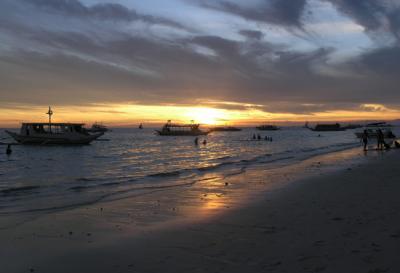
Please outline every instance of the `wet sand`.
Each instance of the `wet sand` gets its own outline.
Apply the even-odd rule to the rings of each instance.
[[[398,257],[400,250],[400,188],[398,163],[400,159],[400,151],[380,152],[371,152],[365,156],[360,152],[353,150],[312,158],[296,165],[266,172],[255,170],[227,178],[210,180],[209,191],[204,193],[204,187],[188,187],[176,192],[176,200],[162,200],[166,192],[155,193],[153,205],[145,205],[154,216],[142,215],[136,208],[138,203],[144,202],[146,197],[122,199],[65,211],[54,212],[39,218],[24,216],[24,222],[9,218],[6,223],[3,215],[0,237],[0,258],[1,272],[175,272],[320,272],[363,273],[400,272]],[[245,181],[251,181],[246,187],[242,186]]]

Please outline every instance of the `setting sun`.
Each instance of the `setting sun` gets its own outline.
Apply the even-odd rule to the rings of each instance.
[[[214,125],[218,124],[223,123],[228,120],[228,114],[223,111],[223,110],[211,108],[203,107],[195,107],[188,110],[186,115],[188,119],[189,120],[193,120],[196,122],[203,124],[210,125]]]

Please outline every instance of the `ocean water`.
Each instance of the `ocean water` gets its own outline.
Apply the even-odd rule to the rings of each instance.
[[[115,129],[102,137],[103,141],[95,141],[91,145],[79,146],[14,146],[12,156],[5,156],[5,146],[0,146],[4,151],[0,151],[0,214],[11,214],[71,208],[123,196],[127,193],[141,195],[157,190],[169,189],[194,184],[208,172],[219,173],[222,177],[238,174],[257,166],[273,167],[276,163],[280,166],[294,163],[316,155],[355,147],[360,145],[354,134],[354,129],[341,132],[313,132],[307,129],[298,127],[286,127],[279,131],[259,131],[249,128],[239,132],[214,132],[206,137],[199,137],[201,142],[205,138],[208,145],[194,145],[194,137],[165,137],[154,135],[154,129]],[[252,140],[253,133],[272,137],[273,141]],[[0,138],[2,142],[10,142],[3,130],[0,130]]]

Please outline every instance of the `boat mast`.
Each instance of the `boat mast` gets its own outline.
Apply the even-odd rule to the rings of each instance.
[[[49,105],[49,109],[47,113],[46,113],[49,117],[49,130],[51,133],[51,116],[53,115],[53,111],[52,111],[50,106]]]

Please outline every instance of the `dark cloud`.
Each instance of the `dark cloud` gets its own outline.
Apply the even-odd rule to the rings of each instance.
[[[219,0],[215,1],[207,0],[189,0],[203,7],[224,12],[242,17],[248,20],[262,22],[289,27],[302,27],[303,23],[302,19],[304,14],[307,2],[306,0],[283,1],[281,0],[265,0],[258,5],[237,4],[228,0]],[[380,41],[382,35],[391,34],[398,40],[400,40],[400,6],[396,1],[380,0],[323,0],[331,3],[341,12],[352,19],[365,28],[367,32],[375,38],[376,36],[376,41]]]
[[[78,0],[16,0],[18,1],[22,1],[31,5],[49,12],[58,13],[62,15],[82,18],[89,19],[89,18],[93,19],[115,21],[142,21],[151,24],[157,24],[188,30],[189,28],[169,19],[148,15],[141,14],[120,4],[112,3],[101,3],[90,6],[86,6]]]
[[[382,77],[389,78],[393,77],[393,78],[397,77],[400,70],[400,47],[388,47],[384,48],[380,48],[372,50],[367,53],[360,56],[361,57],[356,60],[359,61],[355,64],[363,71],[370,72],[377,76]]]
[[[300,27],[302,24],[301,19],[306,2],[306,0],[293,0],[289,1],[275,0],[265,0],[258,5],[250,7],[246,6],[245,4],[241,5],[225,0],[191,0],[194,2],[202,6],[207,8],[221,11],[239,16],[247,20],[249,20],[286,26],[293,27]]]
[[[112,102],[119,103],[134,102],[144,104],[178,104],[187,105],[203,101],[215,101],[207,105],[230,109],[243,110],[253,108],[274,112],[309,113],[341,109],[359,109],[359,105],[367,103],[400,104],[398,93],[399,79],[397,74],[400,69],[400,49],[395,46],[366,50],[361,55],[334,65],[329,62],[336,49],[330,47],[302,50],[280,44],[267,43],[260,32],[248,29],[239,30],[239,34],[247,38],[236,40],[208,33],[202,35],[194,33],[177,36],[136,34],[121,31],[117,28],[93,29],[91,23],[78,21],[77,26],[50,28],[55,13],[70,17],[110,20],[144,20],[142,16],[122,6],[110,4],[87,6],[76,0],[64,1],[47,0],[29,1],[29,10],[21,6],[11,12],[4,11],[1,7],[15,7],[23,2],[7,1],[0,3],[0,40],[5,39],[0,48],[0,102],[74,105],[79,104]],[[246,11],[254,11],[256,15],[246,13],[246,18],[258,21],[273,22],[269,14],[274,9],[297,9],[293,21],[281,20],[287,26],[299,25],[304,1],[293,2],[293,7],[273,1],[258,9],[239,7]],[[28,14],[39,16],[51,14],[50,19],[45,16],[43,20],[49,24],[36,25],[29,18],[25,21],[20,18],[28,18]],[[284,16],[274,12],[275,19],[288,16],[286,12],[280,11]],[[241,102],[241,104],[230,104],[223,101]],[[224,7],[223,2],[218,2],[218,7]],[[370,29],[379,29],[371,23]],[[264,13],[265,18],[260,16],[257,12]]]
[[[273,112],[311,113],[332,109],[339,106],[350,108],[363,103],[400,103],[397,91],[399,81],[396,72],[400,66],[396,60],[400,59],[398,47],[371,51],[337,68],[357,72],[357,76],[339,77],[327,75],[320,72],[320,67],[328,66],[327,61],[334,48],[324,48],[307,52],[290,51],[270,44],[239,42],[216,36],[196,36],[190,39],[178,40],[174,43],[127,35],[118,40],[98,42],[83,34],[68,32],[64,33],[42,32],[38,31],[31,36],[38,42],[62,49],[66,52],[80,52],[81,55],[62,53],[41,53],[29,51],[17,51],[12,55],[0,57],[0,101],[49,103],[84,104],[90,102],[109,102],[122,103],[128,101],[147,104],[174,103],[188,104],[203,99],[219,101],[235,101],[252,104],[265,105],[265,110]],[[193,44],[209,48],[215,52],[216,56],[203,55],[192,50]],[[247,109],[255,106],[220,104],[220,107],[228,109]]]
[[[240,34],[245,37],[249,39],[254,39],[259,40],[264,36],[262,32],[261,31],[249,30],[240,30],[239,33]]]
[[[386,32],[391,33],[398,39],[400,38],[400,7],[396,1],[378,0],[364,0],[360,1],[356,0],[325,0],[330,2],[337,7],[340,11],[354,19],[358,23],[366,28],[366,30],[372,32],[376,35],[380,35]]]

